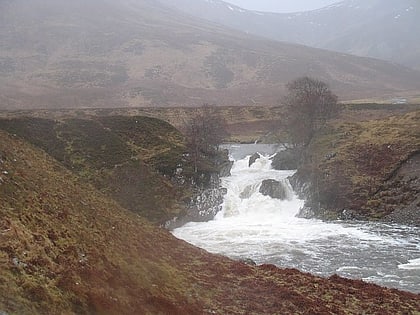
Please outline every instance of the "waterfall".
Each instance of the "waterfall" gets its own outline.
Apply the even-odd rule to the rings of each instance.
[[[295,217],[304,202],[298,199],[289,184],[287,179],[294,171],[279,171],[271,169],[271,157],[279,147],[266,147],[262,145],[238,145],[229,147],[234,164],[229,177],[222,178],[222,186],[227,190],[221,210],[212,221],[197,223],[191,222],[173,231],[174,235],[210,252],[221,254],[236,259],[250,258],[258,264],[265,263],[274,264],[280,267],[289,267],[323,276],[338,274],[345,277],[361,279],[387,286],[420,293],[420,228],[377,223],[349,222],[325,222],[313,219],[309,220]],[[286,198],[282,200],[263,195],[260,191],[261,183],[266,180],[276,180],[286,192]],[[249,158],[256,151],[260,151],[260,157],[249,167]]]
[[[271,155],[262,155],[249,167],[249,156],[235,162],[231,171],[231,176],[222,179],[222,186],[227,189],[227,193],[224,198],[224,202],[222,206],[222,211],[215,217],[219,220],[228,217],[236,216],[253,217],[259,221],[292,219],[298,212],[303,203],[303,201],[297,199],[287,178],[289,176],[293,175],[294,171],[276,171],[271,168]],[[263,181],[270,179],[275,180],[281,183],[287,194],[287,200],[277,200],[268,196],[264,196],[259,190]]]

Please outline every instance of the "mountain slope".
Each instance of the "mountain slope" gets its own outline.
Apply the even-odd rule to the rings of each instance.
[[[86,182],[91,184],[126,208],[156,224],[162,224],[183,212],[186,205],[181,201],[191,194],[191,187],[187,185],[176,185],[170,181],[179,165],[183,164],[182,155],[185,151],[183,136],[173,127],[169,124],[160,120],[146,117],[115,117],[111,116],[92,119],[79,119],[75,118],[56,120],[24,117],[20,118],[0,120],[0,128],[23,139],[41,148]],[[188,172],[184,167],[182,175],[188,177]]]
[[[201,105],[206,102],[221,105],[276,104],[281,97],[285,83],[299,76],[306,75],[314,76],[328,82],[336,93],[345,99],[404,94],[408,91],[420,90],[420,73],[381,61],[354,57],[301,46],[270,41],[237,32],[212,23],[199,20],[151,0],[106,0],[72,1],[30,0],[0,1],[0,108],[108,107],[143,106]]]
[[[420,17],[420,3],[417,1],[401,1],[385,2],[385,7],[383,1],[375,6],[368,8],[369,12],[377,12],[382,13],[373,17],[370,15],[366,22],[354,25],[352,29],[330,40],[324,44],[317,46],[321,47],[353,54],[361,56],[368,56],[388,60],[408,66],[413,68],[420,69],[420,44],[416,35],[420,32],[420,24],[417,22]],[[362,3],[353,3],[353,7],[361,7]]]
[[[284,14],[259,12],[244,10],[219,0],[206,1],[184,0],[177,1],[171,0],[160,0],[161,2],[174,6],[187,13],[237,29],[276,40],[285,41],[357,55],[377,58],[391,61],[415,68],[420,69],[420,43],[417,38],[420,28],[418,21],[420,14],[420,3],[415,0],[403,0],[399,1],[385,0],[346,0],[329,6],[322,9],[299,13]]]
[[[91,187],[85,184],[42,151],[4,132],[0,132],[0,167],[1,171],[0,190],[0,311],[9,314],[204,314],[332,314],[343,313],[396,314],[415,313],[419,308],[420,299],[418,295],[386,289],[359,281],[347,280],[334,276],[329,279],[319,278],[293,270],[281,270],[271,266],[253,267],[218,256],[211,255],[174,238],[165,230],[150,226],[137,216],[123,209]]]

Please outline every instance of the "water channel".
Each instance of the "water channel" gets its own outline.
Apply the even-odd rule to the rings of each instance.
[[[227,188],[222,211],[212,221],[201,223],[189,223],[173,231],[174,235],[210,252],[225,255],[234,259],[250,258],[258,264],[268,263],[283,267],[297,268],[302,271],[322,276],[337,274],[344,277],[363,280],[385,286],[420,293],[420,228],[382,223],[350,222],[339,221],[326,223],[320,220],[296,218],[296,215],[304,202],[296,197],[286,178],[293,175],[293,171],[277,171],[271,168],[270,156],[278,150],[278,146],[266,145],[228,145],[230,155],[234,163],[231,176],[222,179],[222,186]],[[273,199],[258,192],[260,185],[264,179],[272,179],[283,182],[288,193],[287,200]],[[249,155],[257,151],[263,156],[249,167]]]

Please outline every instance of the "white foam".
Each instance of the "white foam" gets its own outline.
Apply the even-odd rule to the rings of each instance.
[[[339,272],[353,270],[359,270],[362,268],[355,266],[343,266],[339,268],[338,267],[337,272]]]
[[[416,258],[418,259],[413,259],[408,261],[408,263],[404,264],[397,265],[399,269],[410,270],[420,270],[420,258]]]
[[[254,243],[263,244],[266,250],[270,250],[270,244],[282,243],[292,245],[300,244],[304,247],[307,242],[317,241],[329,243],[332,239],[343,238],[351,238],[363,246],[363,242],[384,242],[385,238],[352,226],[343,226],[342,224],[326,223],[319,220],[308,220],[295,217],[304,203],[295,195],[287,181],[287,177],[293,175],[294,171],[277,171],[272,169],[270,156],[266,155],[256,160],[254,164],[249,167],[249,157],[236,161],[231,171],[232,175],[222,179],[222,184],[227,190],[224,200],[223,209],[212,222],[200,223],[190,223],[183,227],[177,229],[173,232],[175,236],[186,240],[198,246],[214,251],[228,252],[233,247],[242,251]],[[273,179],[284,183],[290,197],[286,200],[278,200],[261,194],[258,189],[264,179]]]

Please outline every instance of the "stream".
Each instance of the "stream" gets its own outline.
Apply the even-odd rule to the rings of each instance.
[[[298,199],[286,178],[293,175],[294,171],[278,171],[271,168],[270,156],[279,150],[276,145],[226,145],[234,162],[231,176],[222,178],[222,186],[227,189],[222,209],[212,221],[200,223],[189,223],[172,231],[175,236],[210,252],[225,255],[234,259],[251,259],[258,264],[274,264],[280,267],[296,268],[302,271],[325,277],[335,274],[348,278],[359,279],[385,286],[413,292],[420,293],[420,229],[416,227],[379,223],[337,221],[327,222],[297,218],[296,215],[304,202]],[[260,194],[259,189],[264,179],[273,179],[283,183],[288,196],[287,200],[279,200]],[[248,166],[249,156],[257,151],[262,155],[252,166]]]

